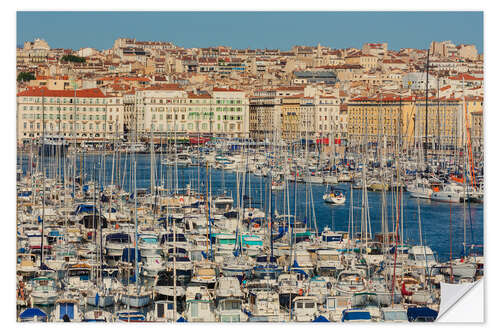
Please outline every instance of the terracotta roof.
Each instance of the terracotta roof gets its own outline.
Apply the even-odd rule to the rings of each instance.
[[[68,80],[68,76],[67,75],[61,76],[51,76],[37,75],[36,78],[36,80],[47,80],[51,79],[62,80]]]
[[[453,76],[448,78],[451,80],[461,80],[463,79],[465,81],[475,80],[478,81],[478,80],[482,81],[483,79],[472,76],[468,74],[463,73],[453,77]]]
[[[404,64],[404,62],[402,60],[398,59],[386,59],[381,62],[386,63],[393,63]]]
[[[304,86],[291,86],[289,87],[279,87],[275,90],[284,91],[299,91],[304,89]]]
[[[207,99],[211,98],[211,95],[207,94],[196,94],[189,92],[188,93],[188,98],[193,99],[198,99],[196,98],[203,99]]]
[[[17,96],[34,96],[55,97],[75,97],[75,90],[50,90],[45,87],[35,87],[33,88],[29,88],[26,90],[17,94]],[[100,89],[96,88],[90,89],[84,89],[76,90],[76,97],[85,98],[83,97],[92,98],[101,98],[106,97]]]
[[[155,85],[141,89],[138,90],[141,90],[180,90],[184,90],[177,84],[157,84]]]
[[[366,101],[366,102],[370,101],[375,102],[398,102],[400,99],[400,97],[396,95],[392,94],[387,94],[389,95],[384,95],[382,98],[378,97],[360,97],[351,99],[351,102],[362,101]],[[411,96],[407,96],[401,97],[401,101],[425,101],[425,97],[417,96],[413,95]],[[443,98],[439,98],[439,100],[444,101],[460,101],[460,99],[456,98],[449,98],[441,97]],[[437,100],[436,96],[432,96],[427,99],[430,100]]]
[[[239,90],[231,88],[223,88],[215,87],[214,86],[213,91],[222,92],[242,92],[242,90]]]

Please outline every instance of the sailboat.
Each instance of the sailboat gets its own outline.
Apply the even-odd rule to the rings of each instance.
[[[332,186],[330,186],[330,190],[323,195],[323,199],[326,203],[331,204],[337,205],[341,205],[345,203],[346,199],[345,194],[344,196],[344,191],[340,189],[336,189]]]
[[[134,176],[134,206],[135,216],[134,221],[135,227],[134,248],[135,252],[134,255],[135,267],[134,271],[135,277],[135,285],[128,285],[125,291],[121,295],[121,302],[126,305],[131,307],[138,308],[143,307],[147,305],[151,302],[151,292],[144,289],[139,282],[140,277],[139,272],[139,267],[138,263],[139,259],[138,241],[138,231],[137,208],[137,164],[134,152],[133,156],[134,160],[134,166],[133,170]],[[124,249],[124,251],[130,249]]]

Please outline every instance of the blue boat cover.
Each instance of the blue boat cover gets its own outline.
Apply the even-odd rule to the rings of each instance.
[[[315,322],[329,322],[329,320],[323,316],[321,315],[317,317],[312,321]]]
[[[367,311],[352,311],[344,310],[342,314],[342,322],[346,321],[365,320],[370,320],[371,316],[369,312]]]
[[[93,205],[85,204],[79,204],[75,210],[75,215],[82,213],[86,213],[93,214],[94,212],[98,212],[97,207],[96,209]]]
[[[292,268],[291,271],[298,273],[302,275],[307,279],[308,278],[308,274],[306,272],[301,269],[297,268]]]
[[[135,248],[124,248],[122,254],[122,259],[120,259],[124,262],[135,262]],[[140,250],[137,250],[138,256],[138,257],[137,261],[141,261],[141,259],[142,259]]]
[[[47,314],[41,310],[37,308],[28,308],[22,312],[19,316],[19,318],[23,319],[32,318],[36,316],[39,317],[47,317]]]
[[[279,227],[278,234],[272,237],[274,238],[272,240],[273,242],[281,238],[285,235],[288,230],[288,227]]]
[[[42,270],[50,271],[54,271],[54,270],[48,267],[45,263],[41,263],[40,268]]]
[[[432,319],[433,322],[437,317],[438,313],[438,312],[427,307],[415,307],[411,308],[408,308],[407,313],[408,318],[409,322],[417,320],[419,318],[423,318]]]
[[[69,319],[74,319],[74,304],[72,303],[61,303],[60,306],[60,318],[58,319],[63,319],[64,315],[66,314],[68,315]]]
[[[175,253],[178,254],[187,254],[187,250],[183,248],[179,247],[176,247],[175,249]],[[173,248],[169,248],[167,252],[168,254],[172,254],[174,253],[174,249]]]
[[[115,234],[110,234],[106,236],[106,241],[114,241],[119,240],[124,243],[129,243],[130,241],[130,237],[128,234],[122,233],[113,233]]]
[[[181,317],[176,321],[179,322],[187,322],[187,320],[182,317]]]
[[[172,233],[170,234],[166,234],[162,235],[160,243],[161,244],[163,245],[166,242],[170,242],[168,243],[174,242],[174,234]],[[175,236],[175,241],[178,242],[185,242],[187,241],[185,235],[183,234],[177,233]]]

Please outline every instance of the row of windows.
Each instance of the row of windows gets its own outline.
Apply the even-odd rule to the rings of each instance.
[[[232,131],[236,130],[241,131],[241,124],[228,123],[222,124],[218,123],[216,124],[212,124],[212,128],[210,128],[210,124],[202,123],[199,129],[197,124],[196,126],[192,123],[188,123],[187,126],[184,124],[173,124],[172,126],[168,123],[165,127],[164,124],[159,124],[157,127],[155,124],[151,124],[151,130],[156,131],[160,131],[167,130],[165,131],[175,130],[179,130],[183,131],[187,129],[190,130],[210,130],[208,129],[214,130],[215,128],[219,131],[223,129],[225,131],[229,130]],[[140,127],[144,130],[144,125]]]
[[[73,100],[77,104],[113,104],[113,100],[101,99],[98,98],[96,99],[64,98],[52,98],[44,97],[43,100],[44,103],[62,103],[64,104],[69,103],[73,104]],[[29,102],[42,103],[42,98],[40,97],[23,97],[22,100],[24,102]],[[122,99],[115,99],[115,104],[120,104]]]
[[[104,133],[98,133],[100,132],[92,133],[82,133],[78,132],[74,134],[76,135],[78,137],[103,137],[104,135]],[[24,132],[23,135],[25,137],[35,137],[35,133],[30,133]],[[72,136],[73,135],[72,133],[68,133],[64,132],[66,133],[61,134],[67,137],[71,135]],[[36,136],[39,137],[41,136],[41,133],[37,132],[39,133],[36,133]]]
[[[25,111],[30,110],[30,111],[37,110],[56,111],[73,111],[75,110],[71,107],[61,107],[45,106],[43,109],[42,106],[23,106],[23,110]],[[118,112],[120,108],[116,108],[114,111],[113,109],[114,108],[110,108],[107,110],[103,107],[104,108],[95,107],[97,108],[89,107],[88,109],[85,107],[76,107],[76,111],[87,111],[91,112],[95,111],[99,112],[100,111],[106,111],[110,112],[115,111]]]
[[[187,116],[187,120],[201,119],[205,120],[214,119],[213,117],[213,113],[209,114],[202,114],[202,115],[194,113],[192,113]],[[223,115],[221,118],[221,115],[217,115],[217,120],[235,120],[239,121],[242,120],[242,116],[235,116]],[[165,120],[173,120],[172,115],[166,115]],[[152,122],[157,120],[156,116],[153,114],[151,120],[152,118]],[[159,119],[160,121],[164,120],[163,115],[159,115]],[[184,120],[186,119],[185,115],[181,115],[180,120]],[[174,119],[179,120],[177,115],[175,115]]]
[[[187,112],[185,107],[181,108],[176,107],[172,108],[162,107],[151,107],[151,111],[154,112],[164,112],[162,111],[171,112]],[[236,111],[237,112],[241,112],[243,108],[239,107],[216,107],[215,110],[218,111],[232,112]],[[207,107],[202,107],[204,108],[197,107],[193,107],[195,108],[188,107],[187,111],[207,111],[210,109]],[[142,107],[140,110],[143,111]]]
[[[87,124],[82,124],[76,123],[75,126],[76,130],[81,130],[79,129],[86,130],[87,128],[90,130],[95,130],[97,131],[101,129],[106,130],[106,124],[95,124],[91,123]],[[52,123],[48,123],[48,127],[45,123],[44,129],[52,131],[67,130],[73,130],[73,126],[70,122],[69,124],[64,123],[60,126],[57,124]],[[31,123],[23,122],[23,129],[27,129],[34,130],[35,128],[40,131],[41,127],[41,123]],[[108,125],[110,131],[113,129],[112,125]]]
[[[165,99],[147,98],[143,98],[145,99],[140,99],[139,102],[143,104],[148,102],[154,104],[186,104],[187,99]],[[242,100],[239,99],[235,100],[231,100],[217,99],[215,104],[242,104]],[[189,104],[211,104],[211,100],[199,99],[189,99]]]
[[[73,115],[69,113],[68,118],[66,114],[58,115],[60,114],[45,114],[44,116],[41,114],[23,114],[21,119],[40,119],[44,118],[46,120],[50,120],[55,119],[60,120],[60,119],[64,120],[69,119],[69,120],[73,120]],[[81,115],[81,118],[78,114],[74,116],[76,120],[80,120],[80,118],[83,120],[106,120],[108,116],[104,115],[87,115]],[[108,120],[112,121],[113,120],[113,116],[111,114]],[[118,115],[115,119],[119,119]]]

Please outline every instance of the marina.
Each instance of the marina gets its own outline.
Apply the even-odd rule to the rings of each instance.
[[[483,276],[483,205],[478,186],[469,188],[450,172],[463,170],[450,163],[444,168],[420,170],[411,167],[417,164],[407,159],[399,164],[399,175],[394,161],[363,163],[362,155],[339,155],[309,145],[294,145],[287,149],[241,143],[233,150],[204,144],[169,146],[167,150],[150,146],[149,151],[106,150],[104,146],[74,150],[23,149],[18,158],[18,321],[192,321],[433,321],[439,312],[440,282],[463,283],[474,281]],[[431,195],[456,187],[457,200],[435,200]],[[421,188],[430,188],[431,196],[416,195]],[[477,178],[481,169],[474,169]]]

